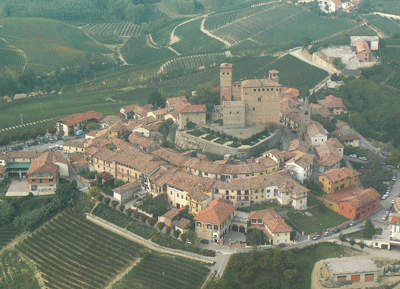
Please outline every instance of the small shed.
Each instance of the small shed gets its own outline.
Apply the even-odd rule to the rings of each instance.
[[[158,222],[163,222],[168,226],[172,228],[172,223],[177,220],[179,215],[179,211],[175,208],[173,208],[167,212],[163,215],[158,217]]]
[[[134,181],[123,185],[119,187],[112,190],[113,192],[113,196],[120,204],[124,204],[128,202],[133,199],[137,198],[138,194],[141,190],[142,189],[140,184],[138,181]]]
[[[181,233],[185,233],[187,230],[188,225],[189,227],[190,222],[191,221],[185,218],[181,218],[175,225],[175,229],[180,231]]]
[[[326,263],[328,270],[332,277],[332,281],[337,281],[342,282],[346,281],[357,282],[365,282],[376,281],[379,276],[379,270],[372,260],[364,257],[359,258],[355,257],[345,257],[343,258],[335,258],[329,259]]]

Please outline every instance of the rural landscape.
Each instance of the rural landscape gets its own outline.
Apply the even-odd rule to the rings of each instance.
[[[400,166],[400,2],[381,0],[262,1],[258,0],[0,0],[0,288],[18,289],[33,288],[313,288],[398,288],[400,281],[400,183],[397,179]]]

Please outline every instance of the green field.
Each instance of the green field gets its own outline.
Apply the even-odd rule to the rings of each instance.
[[[21,288],[28,289],[39,289],[40,287],[38,281],[35,277],[35,273],[32,266],[23,260],[15,250],[9,250],[3,252],[0,256],[0,288],[4,288],[17,289]]]
[[[388,18],[377,15],[367,15],[369,16],[365,16],[365,17],[370,23],[378,28],[385,33],[389,37],[396,33],[399,33],[400,29],[400,24]]]
[[[115,284],[113,288],[118,289],[130,289],[135,284],[134,288],[153,289],[167,289],[184,288],[191,289],[200,288],[204,282],[206,277],[209,273],[209,269],[199,262],[177,257],[152,253],[141,260],[122,280]]]
[[[107,284],[123,269],[130,264],[135,261],[142,247],[133,242],[94,224],[85,220],[83,216],[68,212],[66,212],[56,219],[48,223],[21,243],[17,245],[16,249],[26,257],[36,263],[38,270],[42,273],[48,288],[91,288],[96,289],[104,287]]]
[[[129,37],[135,35],[140,35],[142,30],[142,26],[136,25],[130,21],[117,21],[115,22],[95,23],[91,23],[83,27],[82,30],[91,35],[111,35],[111,36],[115,35],[123,37]]]
[[[50,72],[57,66],[62,66],[69,65],[83,57],[85,53],[89,53],[93,59],[108,63],[112,60],[101,55],[107,53],[112,53],[112,51],[104,46],[98,44],[88,37],[79,29],[63,23],[46,19],[27,19],[7,18],[2,21],[2,26],[0,30],[0,37],[5,39],[13,48],[23,51],[25,57],[24,61],[28,66],[26,67],[32,69],[38,74],[42,74]],[[0,63],[6,63],[11,56],[0,52]],[[18,63],[22,61],[20,56],[14,56]]]
[[[8,244],[9,242],[23,232],[21,230],[16,228],[13,226],[0,226],[0,249],[4,246]],[[1,285],[0,287],[1,289]]]

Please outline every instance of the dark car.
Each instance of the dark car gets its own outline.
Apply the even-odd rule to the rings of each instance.
[[[286,244],[284,243],[282,243],[278,245],[280,246],[278,247],[282,248],[286,247]]]
[[[341,229],[340,228],[336,228],[331,232],[336,233],[337,233],[341,231]]]
[[[350,227],[349,224],[346,224],[342,226],[342,229],[345,229]]]
[[[204,239],[203,239],[199,241],[201,242],[199,243],[205,244],[209,244],[209,241]]]

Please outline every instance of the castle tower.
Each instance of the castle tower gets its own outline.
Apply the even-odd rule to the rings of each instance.
[[[270,70],[269,73],[269,78],[278,83],[279,83],[279,71],[275,70]]]
[[[228,101],[232,100],[232,64],[227,63],[223,63],[220,67],[220,104],[222,105],[223,101]]]
[[[301,113],[300,135],[300,136],[302,140],[304,140],[304,136],[307,132],[307,129],[308,127],[311,123],[310,113],[309,100],[307,96],[304,101],[303,107]]]

